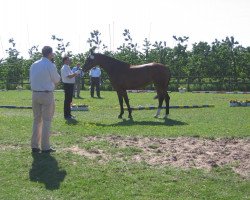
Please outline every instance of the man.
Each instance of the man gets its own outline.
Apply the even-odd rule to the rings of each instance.
[[[70,59],[68,56],[64,56],[63,59],[63,65],[61,69],[61,75],[64,88],[65,97],[64,102],[64,118],[67,120],[74,118],[71,114],[71,104],[73,96],[75,80],[75,77],[80,74],[80,70],[79,70],[74,73],[72,71],[70,68]]]
[[[101,71],[99,67],[97,66],[94,67],[90,70],[89,75],[91,79],[91,89],[90,91],[91,97],[94,97],[94,88],[96,88],[96,91],[98,98],[101,98],[100,93],[100,81]]]
[[[73,73],[74,73],[79,70],[80,70],[80,74],[75,77],[75,81],[74,90],[73,97],[76,97],[76,93],[77,94],[77,98],[81,98],[80,95],[80,93],[82,81],[81,79],[83,78],[84,74],[85,73],[81,70],[80,65],[80,63],[78,63],[77,66],[73,67],[73,70],[72,68]]]
[[[32,97],[33,121],[33,132],[31,140],[31,147],[33,153],[40,152],[40,146],[43,153],[48,153],[56,151],[50,147],[50,142],[49,142],[51,122],[54,114],[55,106],[54,94],[53,93],[55,86],[60,80],[60,76],[57,71],[56,66],[52,62],[54,56],[52,48],[49,46],[43,46],[42,53],[43,57],[39,60],[32,64],[30,68],[30,81],[32,93]]]

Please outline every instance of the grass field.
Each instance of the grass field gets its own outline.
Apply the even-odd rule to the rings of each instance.
[[[56,104],[56,110],[52,126],[51,143],[58,151],[50,155],[39,154],[33,156],[30,151],[30,142],[32,122],[32,110],[26,109],[8,109],[0,108],[0,199],[250,199],[250,180],[233,172],[230,166],[216,167],[211,170],[178,168],[171,166],[152,166],[145,162],[131,162],[130,158],[142,150],[130,146],[122,148],[112,145],[102,138],[111,137],[125,137],[172,138],[185,137],[213,139],[222,138],[233,138],[250,139],[250,107],[229,107],[229,100],[234,99],[243,100],[250,99],[250,95],[234,94],[214,94],[170,93],[171,100],[169,105],[215,104],[214,108],[188,109],[170,109],[170,116],[168,120],[152,118],[156,110],[133,111],[133,120],[127,119],[128,113],[124,113],[124,119],[118,119],[119,109],[118,99],[115,92],[100,92],[104,99],[90,98],[89,91],[82,91],[81,95],[85,99],[74,99],[73,103],[89,105],[89,111],[72,113],[77,117],[76,123],[67,123],[63,117],[63,92],[55,92]],[[0,105],[31,106],[31,91],[1,91],[0,96]],[[157,101],[153,99],[154,93],[130,93],[129,98],[132,106],[146,105],[157,105]],[[93,158],[65,150],[76,146],[88,152],[96,150],[109,152],[110,157],[104,162],[100,155]],[[102,139],[91,141],[91,136]],[[118,152],[124,159],[117,159]]]

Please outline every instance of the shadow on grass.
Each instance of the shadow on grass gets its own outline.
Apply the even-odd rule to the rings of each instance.
[[[63,182],[66,175],[67,174],[65,170],[61,170],[59,169],[57,160],[52,156],[48,153],[32,153],[33,160],[32,167],[29,172],[30,181],[37,182],[45,184],[45,188],[48,190],[55,190],[60,188],[60,183]]]
[[[96,96],[90,98],[97,99],[106,99],[103,97],[94,97]]]
[[[75,119],[69,119],[65,121],[66,124],[71,125],[77,125],[79,122]]]
[[[139,125],[144,125],[157,126],[161,125],[166,126],[172,126],[183,125],[187,125],[187,123],[176,120],[170,119],[159,119],[163,121],[135,121],[132,119],[122,119],[124,120],[115,124],[112,125],[116,125],[124,126]]]
[[[141,125],[158,126],[173,126],[188,125],[187,123],[176,120],[170,119],[158,119],[162,121],[135,121],[132,119],[122,119],[122,121],[117,123],[111,124],[93,123],[94,124],[97,126],[126,126]]]

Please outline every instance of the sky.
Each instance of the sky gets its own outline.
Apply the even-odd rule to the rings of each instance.
[[[50,36],[55,35],[60,38],[64,39],[64,42],[70,42],[70,47],[66,50],[71,50],[73,54],[80,53],[85,53],[89,48],[87,41],[90,36],[90,32],[97,29],[101,34],[100,38],[109,50],[115,51],[124,41],[123,33],[125,29],[129,29],[134,43],[137,43],[141,49],[145,37],[152,43],[156,41],[166,41],[168,47],[172,47],[176,44],[172,36],[189,36],[188,45],[190,49],[195,42],[205,41],[210,44],[216,39],[221,40],[226,38],[226,36],[232,36],[243,46],[250,46],[250,0],[67,0],[0,0],[0,58],[4,58],[8,55],[4,51],[10,47],[8,41],[11,37],[15,40],[17,49],[24,58],[28,56],[28,50],[34,45],[39,45],[39,52],[44,45],[56,47],[57,42],[52,40]]]

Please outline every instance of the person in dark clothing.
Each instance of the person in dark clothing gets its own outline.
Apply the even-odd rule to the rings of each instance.
[[[75,77],[80,74],[80,72],[79,70],[74,73],[72,71],[70,68],[70,59],[68,56],[64,56],[63,59],[63,65],[61,69],[61,75],[64,88],[65,95],[64,106],[64,118],[68,120],[68,119],[72,119],[73,117],[71,114],[71,105],[73,96],[75,80]]]

